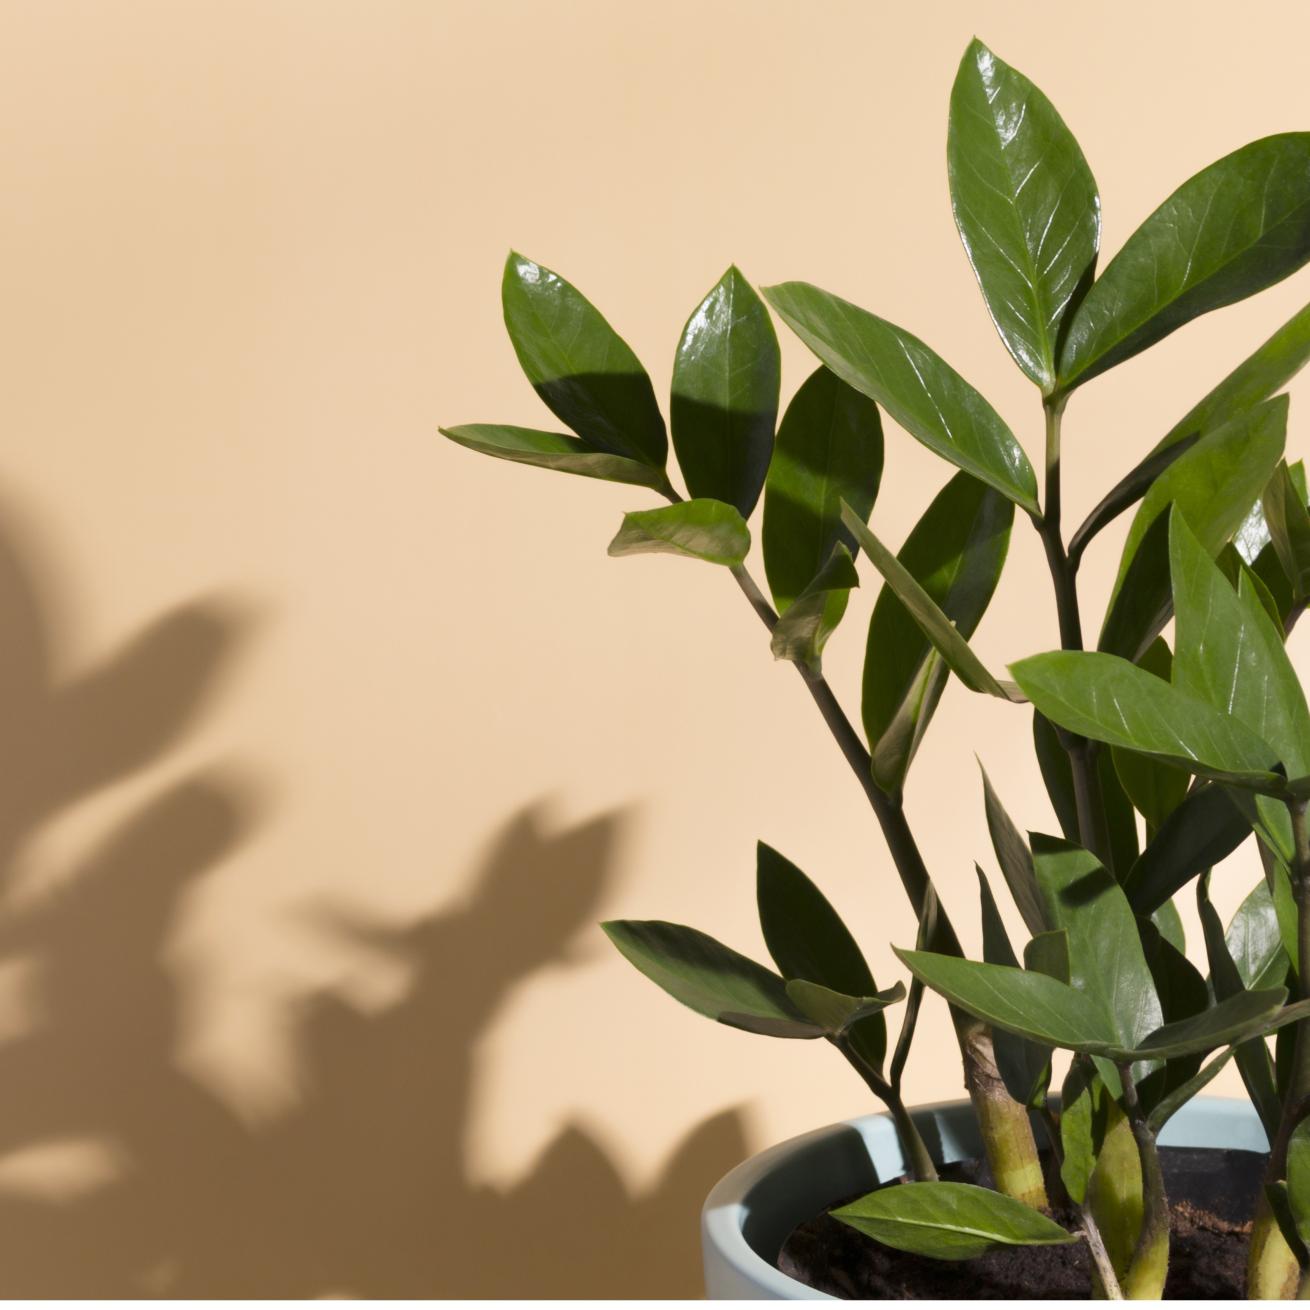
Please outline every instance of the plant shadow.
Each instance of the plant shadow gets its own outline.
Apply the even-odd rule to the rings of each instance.
[[[542,969],[571,966],[617,876],[615,848],[626,819],[620,812],[554,832],[531,806],[504,823],[463,900],[400,924],[356,908],[321,904],[304,912],[309,928],[347,953],[370,952],[407,973],[400,999],[366,1012],[329,990],[301,1002],[290,1038],[300,1061],[298,1102],[278,1116],[253,1126],[179,1063],[188,1021],[166,949],[194,891],[241,847],[269,805],[261,784],[229,765],[212,765],[131,791],[124,816],[74,865],[31,887],[32,851],[49,824],[85,800],[166,763],[219,692],[250,625],[241,609],[209,599],[170,612],[87,671],[63,676],[41,555],[0,510],[0,624],[7,658],[0,660],[0,750],[7,753],[0,816],[0,1294],[9,1297],[488,1297],[699,1296],[698,1205],[717,1176],[748,1153],[741,1115],[734,1109],[707,1120],[682,1143],[650,1189],[632,1190],[601,1144],[580,1126],[563,1129],[520,1183],[502,1190],[472,1180],[464,1147],[475,1105],[478,1046],[514,990]],[[16,995],[25,1020],[4,1026]]]

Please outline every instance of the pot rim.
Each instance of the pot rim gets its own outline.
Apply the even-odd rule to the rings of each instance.
[[[768,1147],[730,1170],[710,1191],[702,1209],[701,1224],[707,1271],[714,1260],[725,1265],[754,1288],[753,1296],[771,1299],[837,1299],[792,1279],[759,1253],[747,1234],[754,1209],[761,1209],[759,1191],[774,1175],[820,1148],[835,1149],[844,1137],[852,1147],[858,1138],[871,1153],[893,1151],[899,1159],[899,1145],[890,1115],[880,1111],[817,1128]],[[1161,1134],[1162,1145],[1208,1144],[1193,1140],[1198,1133],[1220,1139],[1225,1147],[1267,1151],[1267,1139],[1248,1099],[1240,1097],[1199,1096],[1178,1112]],[[913,1120],[940,1142],[943,1150],[932,1152],[939,1162],[982,1152],[970,1102],[963,1098],[930,1103],[911,1110]],[[831,1194],[815,1203],[815,1209],[833,1199]]]

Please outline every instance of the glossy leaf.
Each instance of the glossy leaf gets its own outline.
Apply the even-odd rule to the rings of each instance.
[[[822,1029],[810,1022],[788,997],[782,978],[696,929],[661,921],[619,920],[600,925],[620,952],[640,971],[670,995],[696,1012],[729,1025],[777,1036],[811,1038],[824,1035]]]
[[[850,996],[805,980],[798,979],[787,982],[786,989],[789,998],[808,1020],[821,1027],[826,1035],[834,1038],[846,1036],[852,1028],[871,1017],[880,1015],[885,1008],[904,999],[906,995],[905,985],[899,982],[879,994],[866,996]]]
[[[1061,1161],[1061,1178],[1072,1200],[1079,1206],[1085,1205],[1088,1186],[1100,1147],[1104,1129],[1103,1109],[1100,1103],[1104,1089],[1089,1061],[1075,1059],[1071,1064],[1061,1090],[1061,1111],[1059,1123],[1063,1157]]]
[[[1164,939],[1179,952],[1185,954],[1186,946],[1185,930],[1176,903],[1172,899],[1164,902],[1151,914],[1150,920]]]
[[[969,1184],[948,1182],[901,1183],[884,1187],[830,1213],[835,1218],[886,1246],[935,1259],[966,1260],[1001,1247],[1069,1244],[1078,1238],[1033,1208],[993,1190]]]
[[[922,341],[900,328],[844,300],[805,283],[791,282],[763,289],[763,294],[776,311],[825,365],[855,389],[877,401],[908,433],[943,457],[1033,513],[1038,511],[1036,477],[1017,439],[989,402]]]
[[[690,495],[727,502],[748,519],[756,504],[769,466],[778,407],[781,369],[779,345],[766,307],[740,272],[733,265],[691,314],[680,339],[673,366],[670,420],[672,443]]]
[[[1145,495],[1129,529],[1109,610],[1098,643],[1101,650],[1135,659],[1163,628],[1172,611],[1168,558],[1168,507],[1175,503],[1195,535],[1212,557],[1242,524],[1282,454],[1286,434],[1287,400],[1285,396],[1264,403],[1207,433],[1158,477]]]
[[[995,591],[1007,553],[1014,510],[1009,501],[966,474],[957,474],[939,492],[900,550],[897,559],[965,640],[975,631]],[[874,780],[887,792],[899,791],[945,686],[949,669],[891,586],[881,588],[869,625],[863,676],[862,722],[872,751]]]
[[[859,545],[951,670],[972,690],[1010,700],[1020,700],[1012,684],[1004,684],[993,677],[973,652],[965,638],[916,578],[852,511],[843,507],[843,521],[854,535]]]
[[[1036,935],[1026,944],[1023,954],[1024,968],[1044,974],[1065,983],[1070,983],[1072,974],[1068,932],[1062,929],[1041,932]]]
[[[1278,282],[1310,260],[1310,132],[1268,136],[1225,156],[1188,180],[1144,221],[1102,273],[1074,313],[1060,355],[1060,379],[1064,388],[1079,384],[1142,351],[1199,315],[1235,302]]]
[[[1151,829],[1158,829],[1186,796],[1190,781],[1188,773],[1149,757],[1115,748],[1111,753],[1116,774],[1122,787],[1134,806],[1143,816]],[[1157,638],[1134,663],[1167,682],[1171,679],[1172,656],[1168,646],[1161,638]]]
[[[442,434],[458,444],[481,453],[516,462],[609,481],[663,490],[668,484],[662,470],[626,457],[595,450],[580,439],[561,434],[507,425],[472,424],[438,429]]]
[[[1170,429],[1154,450],[1158,452],[1193,438],[1234,416],[1253,407],[1281,390],[1310,360],[1310,304],[1295,314],[1230,373]]]
[[[516,253],[511,253],[505,266],[502,295],[505,323],[522,369],[545,404],[590,446],[663,469],[667,452],[667,435],[650,380],[634,353],[581,293],[558,274]]]
[[[948,174],[956,223],[990,313],[1003,342],[1023,372],[1046,393],[1055,387],[1057,344],[1065,314],[1090,281],[1099,247],[1100,206],[1096,183],[1078,145],[1052,104],[1038,88],[975,39],[964,54],[952,91],[947,146]]]
[[[1037,935],[1052,925],[1046,918],[1040,889],[1035,878],[1032,855],[1025,839],[1006,811],[995,791],[985,770],[979,764],[983,782],[985,816],[997,860],[1015,903],[1030,933]]]
[[[621,529],[607,548],[609,555],[617,557],[647,553],[666,553],[680,555],[730,567],[740,566],[749,551],[750,541],[749,529],[735,508],[715,500],[690,500],[651,510],[625,513]]]
[[[1286,464],[1282,462],[1274,473],[1262,496],[1262,506],[1272,545],[1285,574],[1292,584],[1293,599],[1300,601],[1310,595],[1310,512],[1306,507],[1304,493],[1294,485]]]
[[[1206,785],[1193,790],[1168,818],[1132,867],[1124,883],[1125,891],[1138,915],[1151,914],[1196,876],[1226,858],[1250,835],[1251,825],[1225,789],[1217,785]]]
[[[1131,1047],[1162,1024],[1164,1016],[1139,935],[1137,921],[1121,887],[1090,852],[1061,839],[1034,832],[1031,836],[1035,880],[1041,893],[1045,920],[1068,935],[1071,985],[1096,1001],[1100,1009],[1110,1016],[1120,1046]]]
[[[1276,631],[1263,607],[1243,578],[1235,592],[1176,509],[1170,523],[1170,549],[1178,650],[1173,669],[1173,683],[1180,689],[1205,700],[1268,741],[1291,777],[1299,777],[1310,771],[1310,713],[1300,683],[1284,649],[1282,632]]]
[[[1117,656],[1096,652],[1056,651],[1030,657],[1010,667],[1021,689],[1044,715],[1073,733],[1112,745],[1153,755],[1198,774],[1256,788],[1280,789],[1282,780],[1271,771],[1278,758],[1272,747],[1239,722]]]
[[[820,669],[823,650],[845,611],[850,590],[859,585],[858,574],[849,551],[844,544],[838,542],[829,561],[790,607],[779,618],[771,637],[771,649],[775,657],[803,664],[817,673]]]
[[[803,979],[848,996],[863,997],[879,994],[865,957],[841,918],[815,883],[793,863],[761,841],[757,847],[757,905],[762,932],[770,956],[785,980]],[[857,1053],[875,1069],[881,1068],[886,1048],[886,1027],[882,1016],[875,1014],[856,1024],[850,1038]]]
[[[805,381],[790,402],[780,424],[765,484],[762,537],[765,572],[776,607],[783,614],[826,564],[839,541],[851,548],[854,543],[840,522],[843,500],[866,520],[874,503],[882,474],[884,442],[878,406],[822,366]]]
[[[1285,1007],[1286,989],[1278,988],[1259,991],[1245,991],[1216,1003],[1213,1007],[1192,1018],[1165,1025],[1140,1042],[1133,1053],[1135,1057],[1171,1058],[1188,1054],[1203,1053],[1274,1031],[1279,1027],[1302,1020],[1310,1011],[1310,1002],[1299,1002]]]
[[[1285,984],[1289,962],[1282,945],[1275,906],[1267,883],[1262,878],[1238,907],[1224,934],[1225,945],[1242,986],[1249,989],[1259,989]]]

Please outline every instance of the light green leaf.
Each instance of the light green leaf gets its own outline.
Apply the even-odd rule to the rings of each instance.
[[[986,400],[928,346],[908,332],[844,300],[805,283],[791,282],[763,289],[764,297],[821,361],[848,384],[877,401],[908,433],[950,462],[984,482],[1032,513],[1038,512],[1036,479],[1031,464],[1010,429]]]
[[[843,506],[843,520],[861,547],[951,670],[972,690],[1010,700],[1020,700],[1011,684],[1003,684],[993,677],[977,658],[961,633],[909,570],[874,535],[855,513]]]
[[[1105,1090],[1089,1061],[1075,1059],[1070,1066],[1061,1091],[1061,1111],[1059,1123],[1063,1153],[1061,1164],[1061,1178],[1072,1200],[1080,1207],[1086,1203],[1088,1186],[1104,1132],[1102,1097]]]
[[[904,984],[899,982],[892,987],[874,995],[866,996],[850,996],[808,981],[797,979],[787,982],[786,989],[789,998],[811,1022],[821,1027],[826,1035],[833,1038],[843,1037],[855,1026],[872,1016],[879,1015],[888,1006],[904,999],[907,993]]]
[[[765,484],[762,537],[765,572],[775,604],[782,615],[827,563],[836,544],[855,545],[841,523],[841,502],[846,500],[866,521],[875,501],[883,466],[883,434],[877,405],[821,365],[801,386],[783,414]]]
[[[1224,941],[1242,987],[1255,990],[1284,984],[1290,963],[1282,945],[1274,902],[1267,882],[1262,877],[1236,910],[1224,934]]]
[[[1038,88],[975,39],[964,54],[951,95],[947,153],[952,206],[961,236],[990,313],[1004,344],[1025,374],[1047,394],[1055,387],[1057,342],[1066,313],[1091,280],[1100,240],[1100,204],[1095,181],[1078,145],[1052,104]]]
[[[1212,1007],[1193,1017],[1163,1026],[1142,1040],[1131,1053],[1134,1058],[1171,1058],[1191,1054],[1202,1053],[1270,1033],[1287,1024],[1298,1022],[1310,1014],[1310,1002],[1299,1002],[1285,1006],[1286,988],[1279,988],[1256,991],[1244,991],[1218,1002]]]
[[[1010,502],[968,474],[956,474],[936,496],[903,545],[897,559],[966,640],[975,631],[995,591],[1007,553],[1014,510]],[[890,794],[899,791],[945,686],[949,669],[891,586],[881,588],[869,625],[863,676],[862,722],[871,748],[875,781]]]
[[[1294,132],[1263,138],[1225,156],[1188,180],[1144,221],[1102,273],[1074,313],[1060,353],[1060,383],[1066,390],[1139,353],[1197,316],[1245,298],[1285,278],[1310,259],[1310,133]]]
[[[467,448],[502,459],[609,481],[664,490],[669,485],[662,470],[626,457],[595,450],[579,439],[562,434],[506,425],[471,424],[438,429],[444,436]]]
[[[766,307],[734,265],[696,307],[684,328],[674,360],[670,417],[673,446],[691,497],[718,499],[736,508],[748,519],[759,497],[770,462],[779,398],[781,364],[777,338]]]
[[[507,261],[501,288],[505,323],[520,363],[531,384],[546,405],[590,446],[663,469],[667,452],[666,432],[649,377],[632,351],[584,295],[554,272],[512,251]]]
[[[808,1019],[789,998],[782,978],[696,929],[662,921],[619,920],[600,925],[620,952],[640,971],[670,995],[696,1012],[729,1025],[775,1036],[813,1038],[824,1035],[823,1030]]]
[[[967,1260],[999,1247],[1054,1245],[1073,1243],[1077,1237],[1031,1207],[993,1190],[969,1184],[946,1182],[903,1183],[884,1187],[830,1213],[842,1222],[887,1246],[936,1259]]]
[[[647,553],[667,553],[695,558],[730,567],[739,566],[744,560],[750,548],[750,531],[736,509],[717,500],[690,500],[652,510],[625,513],[622,526],[608,548],[608,554],[615,557]]]
[[[1278,756],[1271,746],[1239,722],[1117,656],[1096,652],[1056,651],[1030,657],[1010,667],[1021,689],[1045,716],[1075,734],[1120,747],[1154,755],[1197,774],[1256,789],[1282,790],[1282,779],[1272,771]]]
[[[790,607],[779,618],[771,637],[771,649],[775,657],[803,664],[816,672],[820,670],[823,649],[845,611],[850,590],[859,585],[859,578],[849,550],[840,542],[834,546],[832,557]]]
[[[1286,435],[1287,399],[1284,395],[1253,408],[1203,436],[1154,481],[1141,503],[1128,532],[1110,607],[1098,642],[1101,650],[1135,659],[1163,628],[1172,611],[1168,563],[1168,507],[1174,503],[1212,558],[1241,526],[1253,503],[1258,499],[1282,453]]]
[[[1310,1123],[1303,1119],[1292,1132],[1287,1144],[1286,1175],[1288,1201],[1293,1221],[1303,1247],[1310,1243]]]

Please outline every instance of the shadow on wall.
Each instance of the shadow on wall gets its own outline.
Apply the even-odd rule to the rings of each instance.
[[[209,601],[172,612],[86,675],[56,680],[38,576],[8,530],[0,540],[0,746],[8,763],[0,793],[0,980],[19,981],[34,1022],[0,1041],[0,1294],[6,1297],[605,1296],[699,1296],[698,1206],[714,1179],[748,1152],[737,1111],[709,1119],[683,1143],[652,1190],[634,1196],[598,1143],[578,1127],[562,1131],[524,1182],[505,1192],[470,1182],[462,1149],[471,1109],[475,1048],[512,990],[540,968],[569,963],[615,877],[613,855],[623,816],[613,814],[561,833],[547,833],[531,808],[505,824],[464,903],[400,927],[332,907],[313,911],[311,924],[355,953],[363,946],[407,967],[412,982],[398,1002],[366,1015],[332,993],[312,996],[297,1013],[303,1097],[284,1117],[252,1129],[174,1062],[183,1035],[176,984],[162,957],[185,898],[207,871],[231,856],[260,815],[256,790],[226,769],[213,768],[162,788],[52,891],[15,896],[23,855],[44,824],[83,798],[165,760],[210,700],[247,624],[239,614]]]

